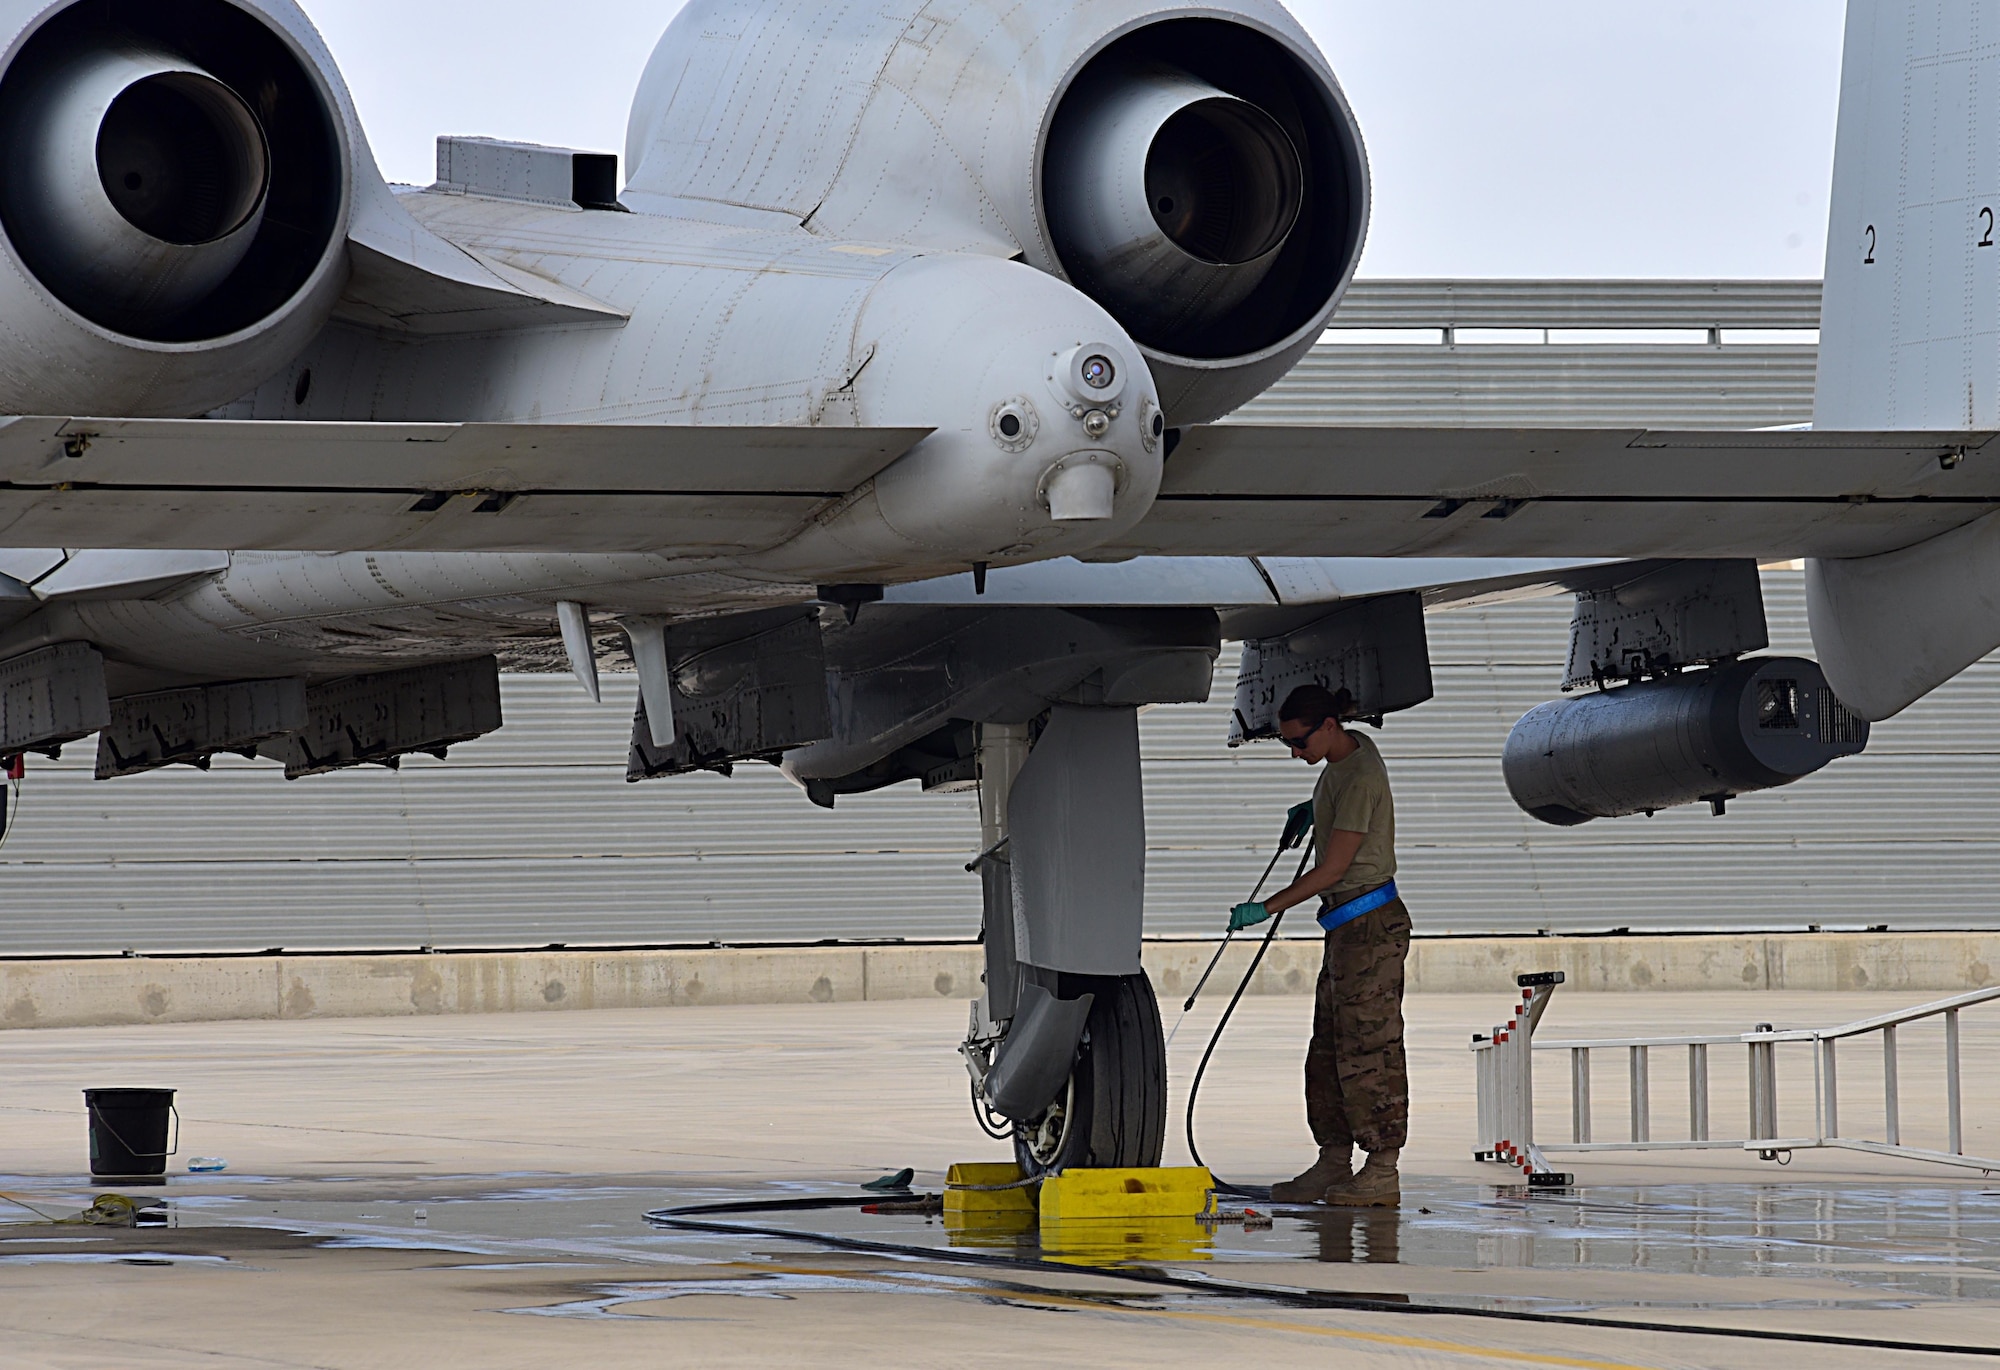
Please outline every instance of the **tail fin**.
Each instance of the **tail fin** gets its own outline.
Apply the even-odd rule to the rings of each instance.
[[[1982,0],[1848,0],[1814,418],[1826,430],[2000,428],[2000,75],[2000,7]],[[1807,615],[1820,664],[1842,703],[1872,722],[1888,718],[2000,645],[2000,514],[1989,514],[1928,541],[1868,558],[1807,561]]]
[[[1814,417],[1815,427],[1838,429],[1966,429],[2000,426],[2000,123],[2000,8],[1975,0],[1848,0]]]

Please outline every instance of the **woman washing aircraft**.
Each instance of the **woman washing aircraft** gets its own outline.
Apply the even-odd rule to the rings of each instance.
[[[1279,708],[1279,738],[1307,765],[1324,765],[1310,805],[1316,863],[1290,885],[1261,902],[1238,904],[1230,915],[1231,930],[1253,926],[1275,914],[1318,897],[1326,950],[1316,989],[1314,1026],[1304,1065],[1308,1122],[1319,1147],[1319,1159],[1298,1177],[1272,1186],[1273,1201],[1374,1207],[1400,1204],[1398,1158],[1407,1134],[1408,1087],[1401,1003],[1412,922],[1395,886],[1394,807],[1386,768],[1374,741],[1342,726],[1353,711],[1351,695],[1310,684],[1293,689]],[[1352,1167],[1357,1145],[1367,1156],[1359,1172]]]

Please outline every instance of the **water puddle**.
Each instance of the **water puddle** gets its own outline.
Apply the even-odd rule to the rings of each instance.
[[[789,1233],[818,1233],[924,1251],[1058,1262],[1080,1272],[1096,1267],[1147,1267],[1226,1284],[1287,1284],[1389,1298],[1562,1312],[1619,1309],[1897,1309],[1946,1300],[2000,1303],[2000,1193],[1948,1187],[1693,1184],[1593,1188],[1547,1193],[1411,1180],[1402,1210],[1277,1209],[1268,1228],[1190,1219],[1133,1224],[1098,1221],[1042,1229],[1031,1212],[961,1223],[961,1216],[914,1212],[865,1213],[856,1208],[714,1214],[709,1221]],[[811,1247],[745,1231],[701,1233],[648,1226],[646,1210],[728,1202],[765,1201],[856,1192],[789,1183],[742,1185],[553,1184],[546,1174],[366,1182],[294,1181],[278,1192],[231,1175],[195,1193],[147,1192],[169,1229],[268,1229],[326,1248],[433,1252],[454,1269],[549,1271],[607,1263],[658,1268],[796,1262]],[[773,1272],[765,1279],[621,1279],[543,1316],[643,1316],[618,1309],[700,1293],[783,1298],[809,1286]],[[36,1225],[45,1235],[0,1235],[0,1263],[127,1262],[215,1263],[224,1257],[73,1247],[112,1238]],[[94,1193],[47,1180],[17,1185],[27,1199],[67,1216],[90,1202]],[[885,1288],[879,1277],[816,1277]],[[969,1294],[977,1280],[935,1287]],[[233,1250],[219,1234],[206,1250]]]
[[[223,1256],[153,1251],[131,1251],[127,1252],[45,1252],[0,1254],[0,1265],[105,1265],[110,1264],[144,1266],[206,1265],[225,1265],[230,1262]]]

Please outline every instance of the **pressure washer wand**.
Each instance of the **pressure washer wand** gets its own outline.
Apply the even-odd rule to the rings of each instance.
[[[1220,946],[1192,992],[1184,1003],[1183,1016],[1191,1010],[1226,951],[1234,935],[1235,928],[1228,929]],[[1281,841],[1250,894],[1248,903],[1257,900],[1277,863],[1287,848]]]
[[[1256,902],[1283,854],[1302,843],[1310,830],[1311,814],[1310,803],[1295,806],[1288,812],[1287,819],[1274,852],[1249,895],[1249,902]],[[1230,945],[1236,929],[1230,928],[1184,1005],[1172,1031],[1167,1036],[1166,1045],[1170,1047],[1178,1032]],[[1313,852],[1308,845],[1301,858],[1298,874],[1302,874]]]

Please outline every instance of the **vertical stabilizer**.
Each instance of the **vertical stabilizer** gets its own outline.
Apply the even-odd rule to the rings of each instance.
[[[2000,427],[2000,49],[2000,6],[1981,0],[1850,0],[1846,24],[1814,418],[1818,428],[1959,430]],[[1840,701],[1868,721],[1887,719],[2000,645],[2000,514],[1989,514],[1925,542],[1868,558],[1808,560],[1806,582],[1808,618],[1818,660]]]
[[[1816,427],[1835,429],[1963,429],[2000,426],[2000,232],[2000,7],[1973,0],[1850,0],[1847,12],[1814,420]]]

